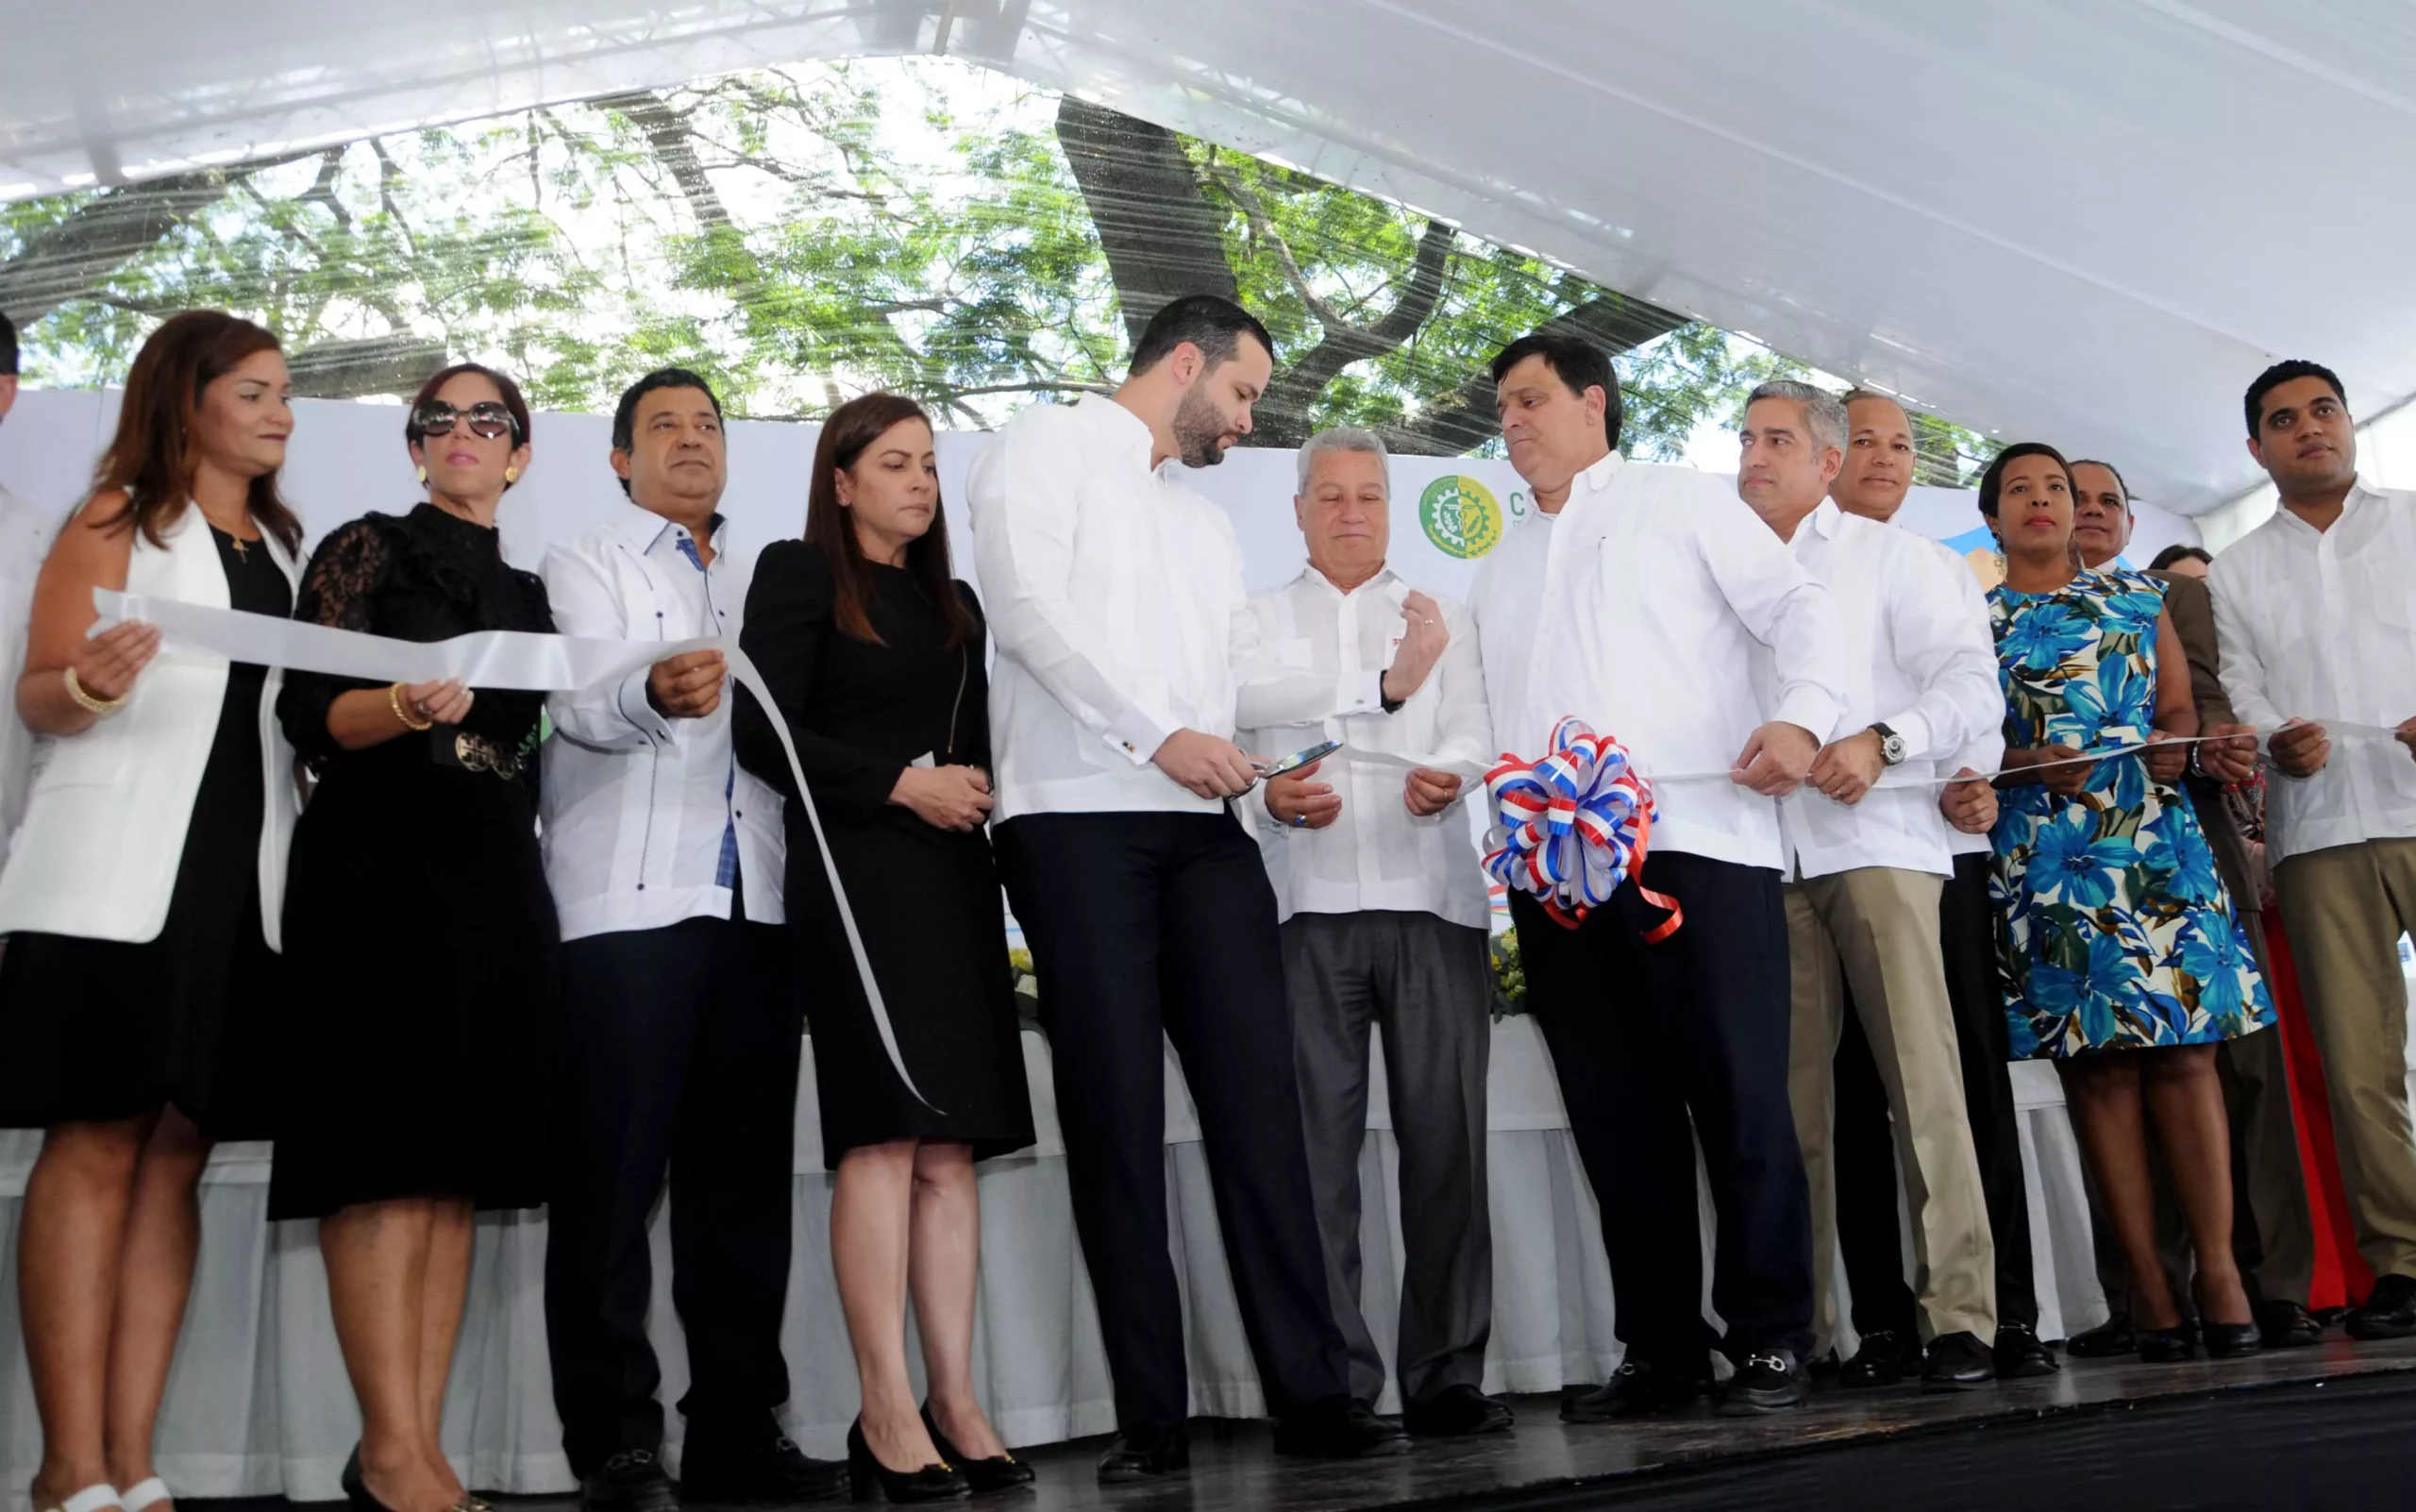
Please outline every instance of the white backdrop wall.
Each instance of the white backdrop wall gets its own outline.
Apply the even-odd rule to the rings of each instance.
[[[1401,457],[1393,463],[1392,565],[1405,577],[1432,590],[1465,597],[1485,547],[1530,507],[1524,487],[1506,460]],[[296,400],[296,426],[282,485],[312,538],[373,508],[397,513],[421,496],[402,438],[404,412],[399,405]],[[610,416],[544,412],[533,419],[533,462],[501,513],[507,554],[533,569],[548,544],[568,538],[597,519],[622,496],[609,467]],[[25,392],[0,430],[0,481],[40,507],[62,513],[80,498],[116,417],[117,391]],[[1246,447],[1233,450],[1220,466],[1192,473],[1192,482],[1233,515],[1252,589],[1276,586],[1297,573],[1305,560],[1290,505],[1296,479],[1294,451]],[[730,483],[722,510],[755,545],[800,532],[817,424],[740,420],[729,427]],[[1967,549],[1979,546],[1980,520],[1970,491],[1921,488],[1907,500],[1902,523]],[[2142,505],[2130,559],[2143,566],[2164,545],[2198,539],[2189,519]],[[937,445],[944,499],[960,502],[966,470],[989,438],[985,432],[943,432]],[[959,575],[975,578],[961,507],[954,515]],[[1458,509],[1426,506],[1429,490],[1452,478]],[[1467,555],[1454,554],[1439,543],[1455,538]]]

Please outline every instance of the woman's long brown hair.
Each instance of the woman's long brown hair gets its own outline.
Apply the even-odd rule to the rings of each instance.
[[[863,642],[882,644],[868,616],[865,561],[849,511],[839,503],[836,474],[853,467],[867,448],[892,427],[909,419],[930,421],[916,401],[892,393],[873,393],[844,403],[826,420],[818,440],[810,487],[804,539],[823,552],[833,581],[833,620],[843,632]],[[961,647],[977,634],[976,623],[953,588],[945,506],[937,497],[930,529],[907,547],[905,569],[944,619],[948,647]]]
[[[178,518],[189,502],[198,457],[191,435],[199,419],[202,395],[209,385],[258,352],[282,349],[277,338],[264,328],[223,311],[193,310],[171,317],[143,344],[129,374],[114,434],[98,465],[92,482],[92,496],[122,490],[126,500],[114,516],[94,522],[107,529],[137,529],[153,546],[165,546],[162,531]],[[247,503],[255,522],[294,552],[303,537],[300,521],[280,497],[276,470],[250,479]]]

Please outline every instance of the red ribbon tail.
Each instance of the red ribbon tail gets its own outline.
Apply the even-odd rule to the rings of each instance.
[[[1580,928],[1589,910],[1582,906],[1571,910],[1564,908],[1556,898],[1546,896],[1538,899],[1548,916],[1562,927],[1572,931]]]
[[[1638,892],[1643,900],[1654,907],[1668,911],[1669,917],[1643,933],[1643,939],[1648,945],[1659,944],[1677,932],[1684,922],[1683,909],[1677,900],[1666,895],[1642,886],[1639,881]]]

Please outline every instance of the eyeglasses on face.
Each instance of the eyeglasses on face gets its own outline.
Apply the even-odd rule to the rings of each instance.
[[[427,402],[414,411],[413,425],[421,435],[440,438],[451,433],[457,422],[465,422],[471,434],[487,439],[494,439],[517,432],[517,422],[508,408],[498,401],[481,401],[461,412],[449,402],[439,399]]]

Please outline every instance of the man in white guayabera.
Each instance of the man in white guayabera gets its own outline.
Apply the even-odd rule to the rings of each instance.
[[[1361,1312],[1360,1158],[1367,1138],[1370,1029],[1380,1029],[1403,1201],[1398,1205],[1404,1253],[1396,1358],[1406,1430],[1415,1436],[1454,1436],[1507,1430],[1512,1413],[1482,1391],[1493,1291],[1485,1163],[1485,1085],[1490,1046],[1489,904],[1465,795],[1491,756],[1482,668],[1466,610],[1418,589],[1387,566],[1390,495],[1385,448],[1372,431],[1344,428],[1318,432],[1300,450],[1296,511],[1309,563],[1293,581],[1251,598],[1262,661],[1243,678],[1237,703],[1245,746],[1274,754],[1338,739],[1344,749],[1312,768],[1267,782],[1263,803],[1248,801],[1275,888],[1310,1160],[1337,1319],[1350,1344],[1352,1396],[1372,1404],[1385,1386],[1384,1361]]]
[[[1708,779],[1655,783],[1658,811],[1643,869],[1570,931],[1518,888],[1510,893],[1533,1010],[1549,1045],[1574,1137],[1601,1204],[1626,1357],[1615,1381],[1563,1409],[1579,1421],[1675,1407],[1709,1388],[1712,1332],[1703,1316],[1695,1148],[1699,1136],[1720,1228],[1712,1297],[1737,1369],[1721,1401],[1731,1414],[1781,1410],[1802,1403],[1813,1302],[1806,1178],[1787,1104],[1788,948],[1780,886],[1779,799],[1799,785],[1844,712],[1850,669],[1830,596],[1720,478],[1683,467],[1628,463],[1615,450],[1622,409],[1608,360],[1582,339],[1539,332],[1510,344],[1491,365],[1509,459],[1532,489],[1537,510],[1489,559],[1472,597],[1499,748],[1532,761],[1567,715],[1625,744],[1645,774],[1710,774]],[[1647,887],[1680,902],[1685,922],[1652,944],[1669,916],[1641,896]],[[1767,647],[1776,666],[1770,700],[1757,693],[1753,659]]]
[[[556,1117],[560,1136],[547,1240],[545,1306],[555,1399],[588,1512],[663,1512],[675,1495],[658,1458],[664,1423],[646,1318],[653,1290],[646,1224],[668,1178],[674,1300],[686,1335],[689,1372],[680,1491],[696,1501],[803,1500],[841,1487],[845,1466],[807,1459],[785,1436],[776,1413],[790,1392],[780,1338],[791,1257],[793,1116],[803,1026],[783,909],[784,835],[780,797],[735,763],[722,655],[708,649],[667,658],[616,684],[553,696],[543,787],[546,873],[562,922],[564,985]],[[547,552],[543,570],[558,630],[570,636],[669,642],[739,634],[755,557],[717,511],[728,472],[719,404],[703,377],[675,367],[646,375],[625,392],[615,412],[611,462],[626,497],[587,531]]]
[[[1845,719],[1800,790],[1781,802],[1793,1003],[1789,1095],[1812,1198],[1816,1352],[1831,1343],[1836,1320],[1830,1290],[1836,1244],[1833,1063],[1847,1012],[1855,1014],[1874,1054],[1910,1197],[1919,1303],[1930,1346],[1922,1383],[1931,1389],[1971,1388],[1993,1380],[1994,1259],[1986,1202],[1970,1127],[1938,929],[1941,895],[1954,867],[1949,827],[1929,786],[1886,785],[1886,777],[1922,779],[2005,718],[1992,640],[1974,576],[1918,536],[1845,512],[1826,495],[1844,463],[1849,418],[1837,398],[1797,381],[1766,382],[1751,394],[1740,429],[1739,496],[1829,592],[1854,665]]]
[[[2292,360],[2268,368],[2245,393],[2248,447],[2277,486],[2281,508],[2262,525],[2217,556],[2210,575],[2223,685],[2243,726],[2218,727],[2213,735],[2283,727],[2268,740],[2277,776],[2267,783],[2267,844],[2290,949],[2299,968],[2331,1096],[2343,1179],[2359,1251],[2378,1280],[2344,1325],[2352,1338],[2374,1339],[2416,1336],[2416,1152],[2406,1072],[2408,996],[2396,951],[2401,933],[2416,927],[2416,494],[2374,487],[2357,476],[2355,427],[2337,376],[2316,363]],[[2200,748],[2200,764],[2219,780],[2239,781],[2252,770],[2253,753],[2237,741]],[[2397,740],[2336,741],[2324,717],[2394,730]]]
[[[1164,305],[1136,338],[1129,377],[1114,395],[1022,411],[975,462],[967,487],[979,577],[998,653],[991,691],[998,853],[1014,913],[1027,933],[1049,1040],[1076,1223],[1098,1299],[1120,1434],[1099,1466],[1103,1483],[1187,1473],[1189,1397],[1181,1295],[1169,1252],[1165,1179],[1163,1043],[1171,1038],[1199,1113],[1225,1249],[1281,1453],[1342,1457],[1399,1449],[1402,1433],[1351,1400],[1344,1338],[1332,1314],[1307,1165],[1273,897],[1254,841],[1227,805],[1256,782],[1252,762],[1235,743],[1235,671],[1255,656],[1239,550],[1229,520],[1183,480],[1179,467],[1213,466],[1250,425],[1250,410],[1271,378],[1272,344],[1261,323],[1229,300],[1195,294]]]

